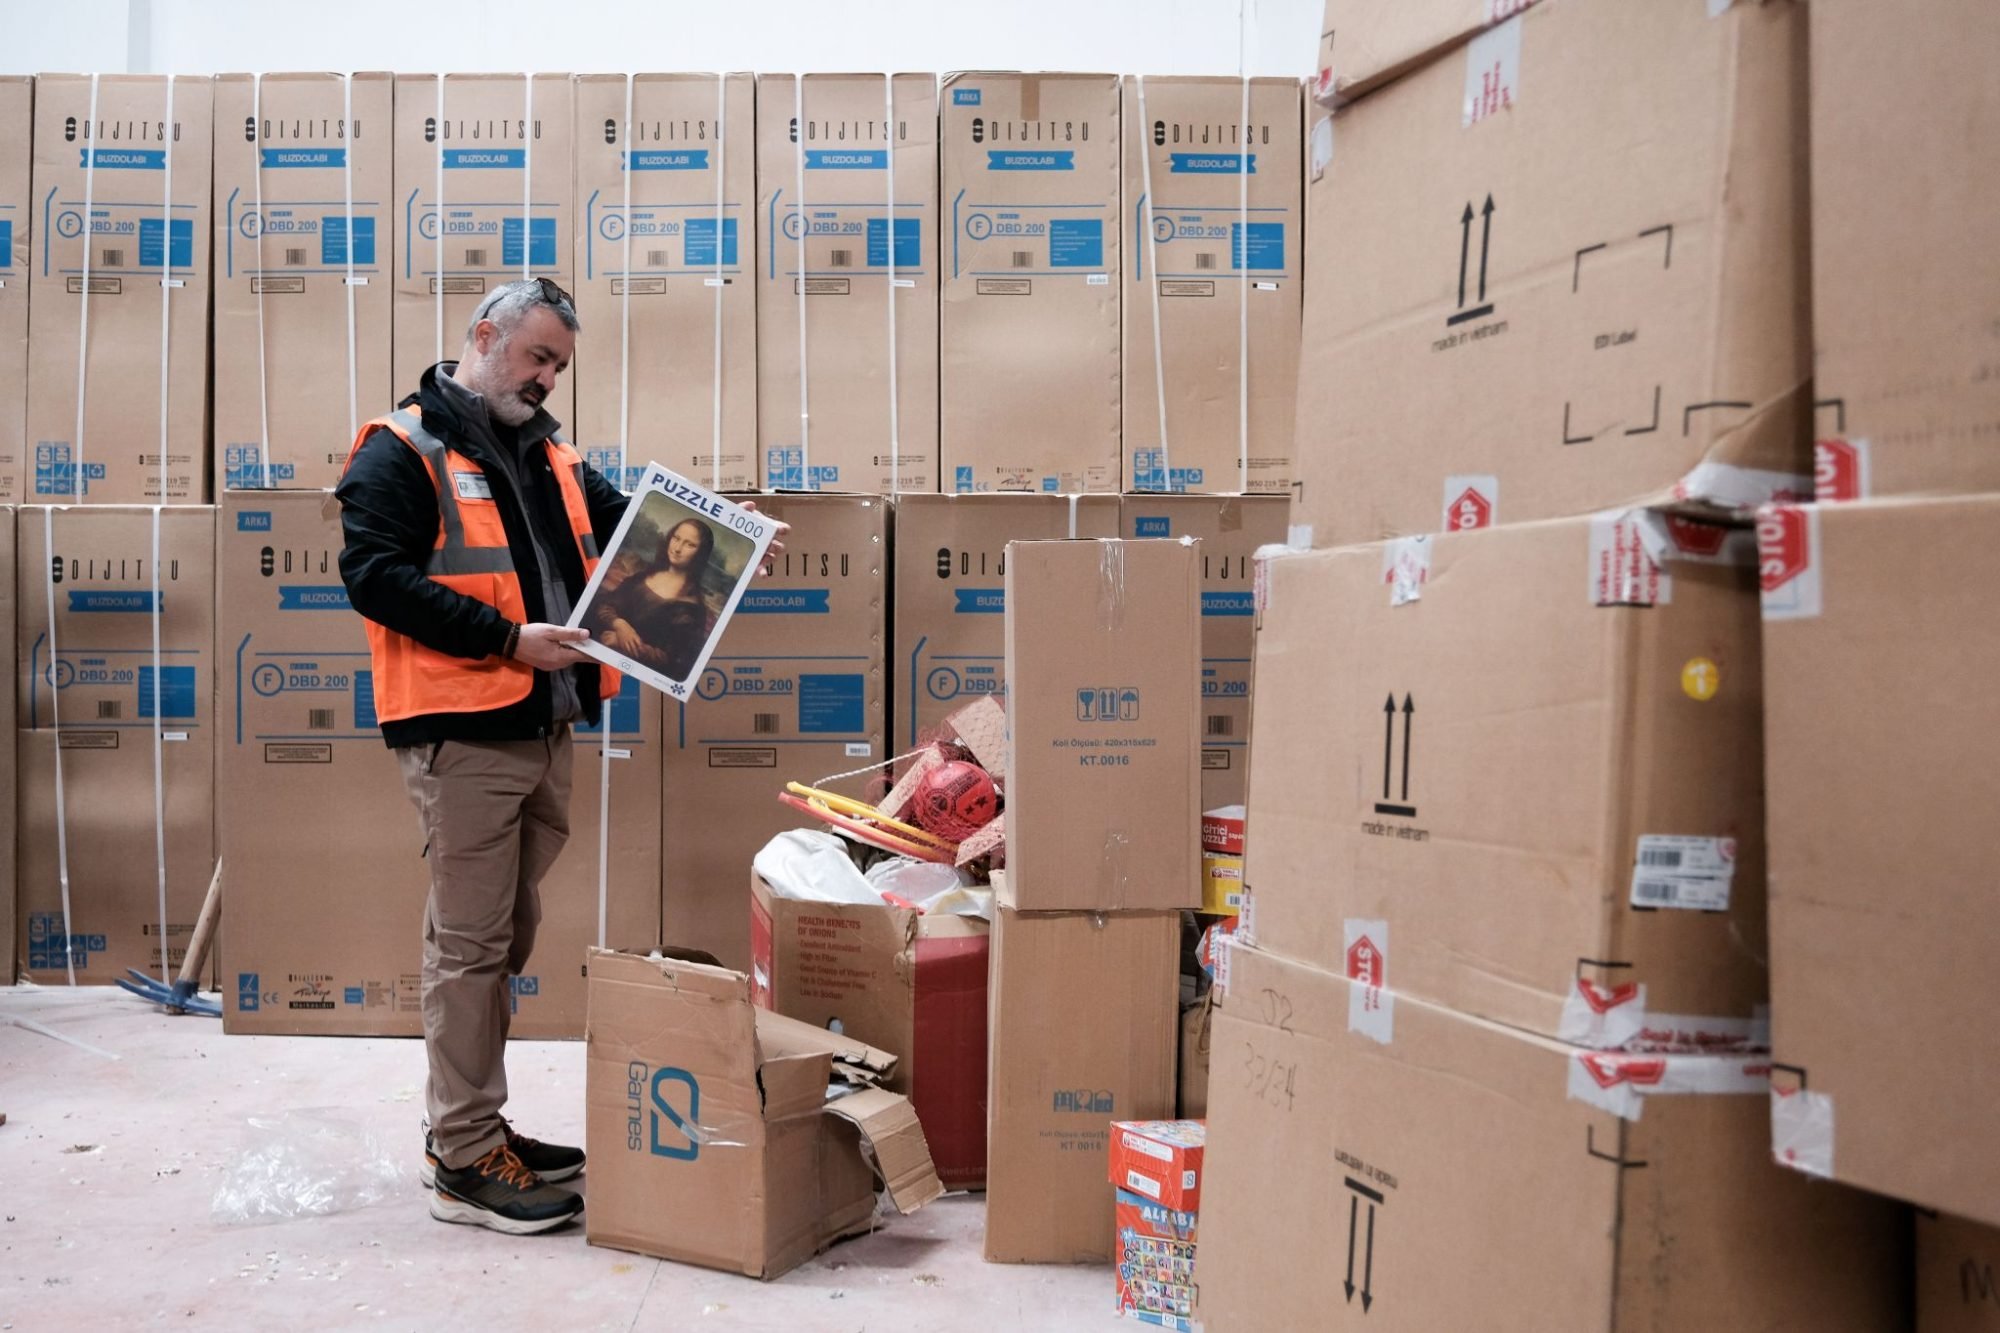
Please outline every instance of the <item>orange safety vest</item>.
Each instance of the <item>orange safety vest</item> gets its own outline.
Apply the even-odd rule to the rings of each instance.
[[[498,508],[482,467],[423,427],[419,408],[413,405],[363,424],[349,452],[348,467],[373,428],[386,427],[417,453],[431,474],[439,511],[439,528],[426,569],[436,583],[490,605],[515,624],[527,622],[525,598]],[[378,719],[387,723],[430,713],[494,711],[521,702],[532,690],[534,669],[524,663],[495,656],[472,660],[435,651],[411,638],[366,619]],[[558,433],[544,442],[588,579],[600,559],[582,483],[582,458]],[[610,668],[600,669],[600,698],[609,700],[619,692],[619,674]]]

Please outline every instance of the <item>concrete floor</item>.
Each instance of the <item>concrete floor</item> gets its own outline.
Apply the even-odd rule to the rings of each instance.
[[[0,987],[0,1323],[0,1331],[173,1325],[230,1328],[312,1324],[315,1328],[431,1329],[547,1326],[628,1330],[966,1330],[1001,1327],[1086,1333],[1138,1328],[1111,1313],[1113,1282],[1108,1268],[990,1266],[982,1262],[983,1196],[953,1195],[834,1249],[771,1284],[586,1245],[580,1228],[524,1239],[432,1221],[418,1180],[423,1052],[415,1040],[223,1037],[217,1020],[168,1016],[122,991]],[[373,1159],[404,1174],[379,1202],[314,1217],[230,1225],[213,1214],[219,1184],[274,1132],[253,1128],[250,1118],[289,1112],[297,1123],[329,1124],[343,1160],[367,1160],[366,1135],[389,1147]],[[527,1131],[551,1140],[582,1143],[584,1048],[579,1042],[515,1043],[509,1057],[514,1119]],[[42,1025],[68,1041],[23,1028],[15,1019]]]

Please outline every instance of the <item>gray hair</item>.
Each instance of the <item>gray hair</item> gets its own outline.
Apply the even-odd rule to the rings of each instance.
[[[552,310],[565,327],[573,333],[580,332],[580,321],[572,303],[565,292],[561,299],[553,299],[541,278],[508,282],[498,285],[481,300],[469,321],[465,335],[468,343],[474,338],[478,322],[490,319],[499,328],[503,342],[508,339],[528,311],[538,306]]]

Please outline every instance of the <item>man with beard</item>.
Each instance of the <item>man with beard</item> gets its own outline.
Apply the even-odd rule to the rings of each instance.
[[[429,1071],[424,1176],[434,1217],[523,1235],[562,1226],[583,1210],[580,1196],[555,1184],[583,1171],[584,1153],[517,1134],[503,1117],[510,979],[524,970],[540,918],[539,885],[568,837],[573,723],[596,723],[619,678],[573,648],[588,631],[563,627],[624,511],[627,497],[580,458],[542,406],[571,361],[580,327],[572,298],[548,278],[501,284],[474,311],[459,360],[433,366],[398,410],[361,428],[338,488],[346,542],[339,562],[352,605],[367,621],[377,717],[421,819],[431,880],[423,933],[422,1014]]]

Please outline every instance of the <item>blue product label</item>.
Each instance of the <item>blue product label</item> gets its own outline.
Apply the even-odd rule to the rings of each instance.
[[[159,669],[159,716],[163,719],[193,719],[196,715],[196,668],[191,666],[167,666]],[[149,719],[154,718],[155,670],[150,664],[138,668],[138,718]]]
[[[343,991],[343,1002],[347,1005],[360,1006],[364,1001],[364,989],[360,987],[346,987]]]
[[[674,170],[707,170],[709,165],[709,154],[707,149],[693,150],[634,150],[625,155],[624,162],[627,169],[634,171]]]
[[[226,487],[233,489],[259,489],[282,484],[294,480],[296,473],[295,465],[290,463],[264,463],[260,446],[253,443],[224,445]],[[243,527],[245,520],[253,515],[239,515],[239,531],[269,531],[269,513],[256,514],[264,522],[261,528]]]
[[[526,167],[526,149],[447,149],[442,152],[442,164],[445,169],[518,169]]]
[[[1220,174],[1224,175],[1257,174],[1257,156],[1253,153],[1249,155],[1247,173],[1240,155],[1235,153],[1172,153],[1170,157],[1170,172],[1181,174]]]
[[[1029,151],[1021,150],[988,150],[988,171],[1070,171],[1074,169],[1074,150]]]
[[[260,974],[252,972],[239,973],[238,984],[238,1012],[255,1012],[259,1010],[262,990],[260,980]]]
[[[553,269],[558,267],[557,250],[557,222],[555,218],[528,218],[528,266],[537,269]],[[513,216],[502,219],[502,263],[509,268],[523,264],[522,251],[523,218]]]
[[[953,90],[952,103],[957,106],[981,106],[981,90],[976,88],[960,88]]]
[[[0,271],[12,267],[13,224],[11,220],[0,219]]]
[[[806,150],[804,164],[807,169],[850,170],[882,170],[888,166],[888,149],[847,149],[843,150]]]
[[[1133,686],[1091,686],[1077,689],[1075,693],[1075,715],[1076,721],[1106,723],[1139,721],[1141,714],[1141,691]]]
[[[138,265],[143,268],[160,266],[165,258],[176,268],[189,268],[193,262],[193,219],[172,219],[170,231],[166,225],[167,220],[157,217],[141,217],[139,228]],[[163,235],[171,237],[170,247],[163,243]]]
[[[830,589],[824,588],[787,590],[753,589],[745,591],[737,606],[738,613],[763,614],[824,614],[830,612]]]
[[[348,218],[344,213],[322,218],[321,233],[321,264],[331,266],[345,266],[350,262],[347,230]],[[376,260],[376,219],[372,216],[357,215],[353,219],[354,246],[351,262],[356,265],[373,265]]]
[[[313,148],[282,148],[264,147],[260,153],[260,168],[267,169],[345,168],[346,163],[346,149],[337,147]]]
[[[79,151],[78,169],[94,168],[98,170],[119,169],[164,170],[166,166],[166,150],[153,150],[110,148],[89,149],[82,147]]]
[[[353,689],[353,701],[356,730],[374,729],[379,725],[376,711],[371,670],[362,670],[355,673]]]
[[[898,216],[895,220],[894,265],[898,270],[921,268],[921,218]],[[872,268],[886,268],[889,262],[888,243],[888,219],[884,217],[871,217],[866,220],[866,265]]]
[[[1049,222],[1050,264],[1052,268],[1102,268],[1104,263],[1103,224],[1101,219],[1058,219]]]
[[[859,733],[865,728],[865,680],[861,674],[802,674],[798,679],[798,728],[802,735]]]
[[[1046,493],[1058,493],[1059,487],[1059,478],[1052,476],[1042,477],[1041,486],[1042,491]]]
[[[150,613],[153,609],[153,594],[148,590],[83,590],[71,589],[69,593],[69,612],[74,613]]]
[[[1171,536],[1171,520],[1165,516],[1140,516],[1135,519],[1134,536],[1140,538],[1162,538]]]
[[[270,532],[273,528],[273,516],[271,511],[240,511],[237,517],[237,530],[244,532]]]
[[[690,267],[712,267],[717,263],[715,250],[716,218],[710,217],[689,217],[683,225],[684,245],[684,263]],[[738,264],[738,219],[726,218],[723,223],[722,264],[732,266]]]
[[[958,464],[954,469],[954,486],[956,491],[963,493],[972,491],[974,487],[973,467]]]
[[[1253,222],[1248,224],[1236,223],[1231,224],[1232,250],[1232,268],[1239,270],[1246,269],[1282,270],[1285,263],[1284,223]],[[1245,263],[1246,234],[1249,263]]]
[[[344,585],[321,585],[313,586],[295,585],[279,587],[280,598],[279,609],[283,611],[348,611],[352,609]]]
[[[1250,591],[1205,591],[1202,596],[1202,615],[1207,616],[1250,616],[1254,614],[1254,594]]]
[[[961,588],[954,590],[955,599],[954,614],[1003,614],[1005,609],[1004,588]]]
[[[36,444],[34,475],[34,493],[39,496],[64,496],[77,494],[77,466],[72,460],[71,446],[66,442],[41,441]],[[104,481],[106,474],[105,464],[86,461],[83,465],[83,492],[87,495],[92,481]]]

